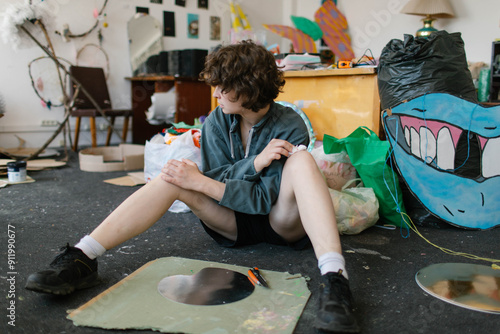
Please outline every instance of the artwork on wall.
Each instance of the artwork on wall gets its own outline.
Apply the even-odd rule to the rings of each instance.
[[[316,22],[323,32],[323,40],[337,57],[341,60],[349,60],[355,57],[351,45],[351,40],[349,35],[346,31],[348,27],[347,20],[337,7],[333,1],[325,1],[322,5],[316,12],[314,16]]]
[[[285,37],[291,40],[293,47],[293,51],[299,53],[307,52],[310,53],[317,53],[317,49],[316,45],[313,40],[310,36],[295,28],[283,25],[279,25],[263,24],[264,28],[277,34],[283,37]]]
[[[341,60],[349,60],[355,57],[351,46],[350,37],[346,31],[347,27],[347,21],[344,15],[337,8],[333,0],[322,1],[322,5],[315,13],[313,21],[303,17],[292,16],[291,18],[295,27],[285,26],[287,25],[266,24],[262,25],[267,29],[292,41],[293,51],[301,53],[303,52],[316,53],[317,49],[315,41],[321,39],[321,46],[327,45],[334,54]]]
[[[209,0],[198,0],[198,8],[208,9],[208,4]]]
[[[175,4],[178,6],[185,7],[186,3],[186,0],[175,0]]]
[[[187,19],[188,27],[188,38],[198,38],[199,36],[199,16],[198,14],[194,14],[188,13]]]
[[[151,3],[162,4],[163,2],[163,0],[150,0]]]
[[[221,21],[220,17],[216,16],[211,16],[210,19],[210,39],[213,40],[220,40],[220,36],[221,32],[220,27],[221,29]]]
[[[175,26],[175,12],[165,11],[163,12],[163,16],[164,36],[172,37],[176,37]]]
[[[136,7],[136,13],[140,13],[149,14],[149,8],[145,7]]]

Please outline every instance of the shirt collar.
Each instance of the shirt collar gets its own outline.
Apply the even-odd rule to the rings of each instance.
[[[255,125],[251,128],[257,129],[261,128],[270,118],[272,118],[275,113],[275,104],[276,103],[272,102],[268,111],[260,121]],[[231,123],[230,132],[235,132],[238,127],[240,121],[240,117],[237,115],[230,115],[231,119]]]

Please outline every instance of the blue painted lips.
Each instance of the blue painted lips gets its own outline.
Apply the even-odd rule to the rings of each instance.
[[[445,93],[430,93],[400,104],[392,108],[391,112],[385,111],[383,115],[384,125],[393,150],[397,166],[409,188],[418,199],[431,213],[453,225],[476,229],[485,229],[500,225],[500,106],[487,108]]]

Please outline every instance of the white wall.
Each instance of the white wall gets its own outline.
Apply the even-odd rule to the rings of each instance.
[[[363,0],[337,0],[338,8],[346,17],[349,25],[348,32],[351,37],[352,45],[356,56],[360,56],[369,48],[377,58],[384,47],[391,39],[403,39],[405,34],[413,34],[423,26],[420,16],[401,14],[400,10],[409,0],[379,0],[375,1]],[[500,0],[449,0],[455,12],[455,17],[450,19],[438,19],[433,23],[436,29],[452,32],[461,32],[468,60],[474,62],[482,61],[487,63],[491,62],[491,44],[493,40],[500,37]],[[316,8],[310,3],[319,3],[319,0],[290,0],[296,2],[296,15],[313,18]]]
[[[103,40],[102,46],[110,58],[110,73],[108,84],[114,107],[130,107],[130,83],[123,78],[131,75],[128,53],[127,22],[134,14],[136,6],[148,7],[152,16],[163,22],[163,11],[174,11],[176,15],[176,37],[163,37],[164,50],[188,48],[208,48],[229,40],[230,13],[227,0],[209,0],[209,10],[197,9],[197,1],[187,0],[185,8],[174,5],[175,0],[164,0],[162,5],[152,3],[148,0],[110,0],[105,11],[109,28],[102,28]],[[6,115],[0,119],[0,147],[17,147],[16,134],[27,141],[26,147],[38,147],[53,133],[53,128],[40,127],[42,120],[62,120],[63,108],[44,109],[32,88],[27,65],[33,59],[45,54],[36,46],[15,51],[10,46],[0,42],[0,92],[6,103]],[[375,57],[379,56],[382,49],[392,38],[402,39],[405,33],[413,34],[421,25],[420,17],[400,14],[399,10],[408,0],[338,0],[338,6],[347,18],[352,41],[356,56],[361,56],[367,48],[371,49]],[[452,19],[440,19],[434,25],[439,29],[444,29],[450,32],[462,32],[468,59],[474,61],[490,62],[492,41],[500,36],[500,0],[451,0],[457,16]],[[54,29],[60,30],[64,23],[68,23],[73,34],[86,31],[95,22],[92,13],[94,7],[100,9],[104,0],[45,0],[54,10],[55,17],[50,35],[58,56],[75,63],[77,50],[87,43],[98,43],[96,31],[84,38],[72,40],[68,43],[63,43],[60,37],[53,33]],[[291,25],[290,15],[303,16],[313,20],[314,13],[320,5],[321,0],[238,0],[253,27],[258,31],[263,23]],[[200,19],[200,33],[198,39],[187,39],[187,13],[198,14]],[[220,16],[222,20],[221,41],[209,41],[209,16]],[[268,31],[267,36],[268,44],[280,43],[283,53],[291,43]],[[86,132],[80,136],[80,145],[90,145],[90,135]],[[9,4],[23,0],[0,0],[0,14]],[[98,134],[98,144],[104,144],[105,130]],[[57,138],[50,146],[59,146],[61,138]]]

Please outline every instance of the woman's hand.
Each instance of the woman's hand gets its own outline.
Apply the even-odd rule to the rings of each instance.
[[[179,160],[169,160],[163,167],[161,171],[161,176],[162,180],[180,187],[187,190],[198,190],[194,188],[201,182],[200,177],[203,177],[203,175],[200,171],[197,166],[193,161],[186,159]]]
[[[272,139],[266,147],[254,160],[254,166],[256,171],[259,172],[270,165],[272,161],[281,159],[282,156],[288,157],[291,153],[294,146],[290,143],[284,140],[278,139]]]

